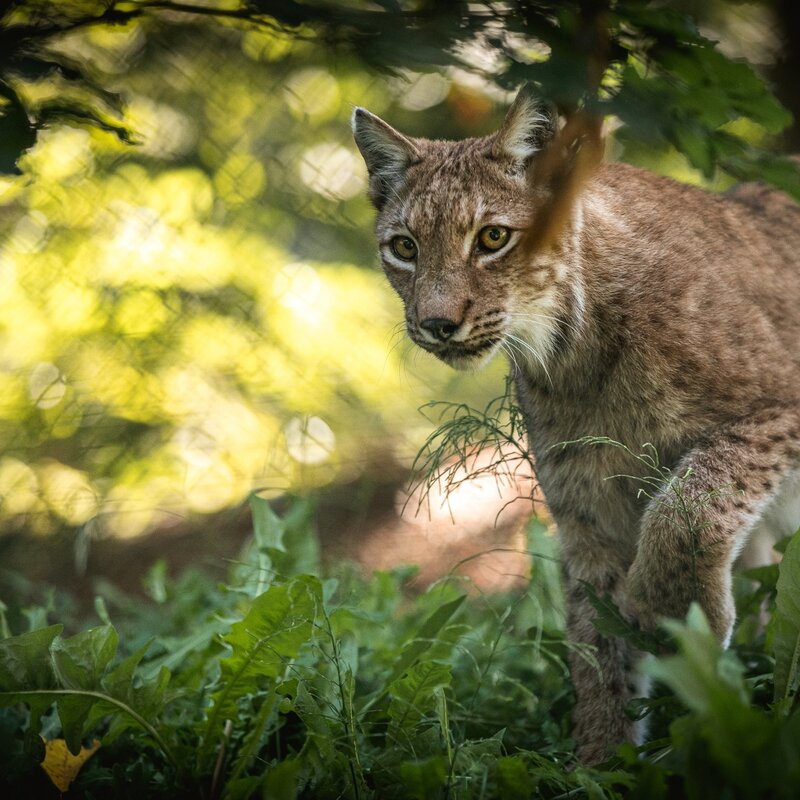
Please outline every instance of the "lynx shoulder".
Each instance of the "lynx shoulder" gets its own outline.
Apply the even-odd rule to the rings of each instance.
[[[552,200],[553,187],[537,179],[537,164],[558,126],[551,112],[523,89],[497,134],[455,142],[407,138],[362,108],[354,112],[354,135],[368,168],[381,258],[387,277],[404,302],[407,333],[414,342],[456,369],[475,369],[502,351],[508,357],[542,488],[559,533],[571,639],[595,646],[599,668],[576,656],[571,664],[577,697],[573,721],[581,759],[596,763],[618,742],[642,737],[623,712],[631,695],[645,691],[633,672],[635,656],[623,641],[597,635],[583,584],[609,594],[644,627],[653,627],[661,617],[683,617],[692,601],[700,602],[718,639],[727,644],[734,621],[730,571],[736,557],[763,557],[769,549],[756,534],[787,535],[800,526],[800,208],[786,196],[759,185],[745,185],[726,195],[716,195],[621,164],[602,165],[585,183],[560,234],[545,247],[531,249],[527,235]],[[646,444],[670,480],[649,496],[637,491],[648,470],[630,455]],[[570,444],[586,437],[606,437],[625,446]]]

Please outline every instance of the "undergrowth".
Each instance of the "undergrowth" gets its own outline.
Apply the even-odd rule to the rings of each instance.
[[[459,577],[446,578],[414,598],[402,590],[409,570],[378,573],[368,580],[343,567],[328,576],[318,570],[309,503],[298,499],[283,518],[257,497],[253,499],[255,538],[223,586],[192,573],[170,583],[159,567],[148,577],[149,603],[119,596],[97,603],[95,624],[86,626],[53,601],[3,611],[0,647],[0,773],[12,796],[58,797],[59,793],[41,767],[46,741],[64,743],[75,754],[95,740],[101,745],[68,786],[68,797],[339,798],[793,797],[800,780],[800,715],[797,698],[800,621],[800,535],[790,541],[782,566],[764,567],[739,584],[740,625],[733,650],[721,652],[698,609],[669,627],[675,652],[647,659],[644,668],[661,683],[653,699],[632,704],[631,714],[651,714],[655,739],[639,753],[627,745],[597,770],[575,766],[569,734],[570,687],[553,540],[540,522],[530,524],[533,575],[529,591],[512,596],[481,596]],[[598,597],[599,624],[613,634],[635,636],[613,606]],[[765,598],[774,612],[765,635],[753,622]]]
[[[410,568],[377,573],[367,579],[347,566],[321,571],[309,500],[296,499],[280,517],[264,499],[252,497],[254,538],[221,585],[193,572],[171,582],[162,563],[146,576],[147,603],[108,589],[97,600],[93,620],[82,619],[65,598],[34,586],[26,603],[8,597],[0,609],[0,777],[7,796],[91,798],[314,799],[521,800],[525,798],[796,798],[800,777],[800,532],[784,544],[784,561],[736,577],[738,623],[731,650],[721,651],[698,606],[655,637],[632,629],[608,597],[593,596],[597,628],[605,634],[626,637],[647,654],[640,665],[657,683],[652,698],[632,701],[629,714],[649,717],[651,740],[639,749],[622,745],[604,764],[590,770],[575,763],[569,721],[572,702],[557,555],[551,534],[536,518],[528,526],[532,571],[528,591],[511,595],[482,595],[465,579],[450,575],[416,596],[404,589]],[[511,469],[527,457],[519,443],[521,419],[507,395],[480,414],[461,406],[439,406],[442,425],[420,458],[425,471],[453,484],[470,465],[476,448],[494,444],[495,461],[511,458]],[[647,452],[631,456],[646,468],[641,490],[656,494],[666,483],[680,500],[683,476],[667,477]],[[571,444],[621,446],[607,440],[593,439]],[[592,650],[582,649],[576,656],[593,661]]]

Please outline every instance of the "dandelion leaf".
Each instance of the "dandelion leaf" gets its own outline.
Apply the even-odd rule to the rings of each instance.
[[[243,620],[233,625],[224,641],[231,649],[230,655],[221,661],[221,672],[217,690],[213,696],[199,756],[201,760],[213,751],[226,719],[236,719],[238,699],[262,689],[266,679],[275,679],[284,672],[286,666],[298,653],[303,645],[310,640],[317,608],[321,600],[321,585],[315,577],[300,576],[285,584],[273,586],[254,600],[249,611]]]
[[[388,733],[392,739],[405,738],[402,732],[408,732],[415,728],[423,716],[434,711],[434,693],[439,689],[451,684],[451,671],[448,665],[428,661],[424,661],[409,668],[403,676],[393,681],[388,690],[392,697],[388,711],[390,721]]]
[[[95,691],[102,689],[101,680],[106,669],[116,653],[118,636],[114,628],[108,624],[81,632],[67,639],[56,638],[51,647],[51,652],[56,674],[61,686],[67,689]],[[67,695],[58,697],[57,705],[65,740],[72,754],[77,756],[81,751],[81,743],[88,717],[97,698],[83,695]]]

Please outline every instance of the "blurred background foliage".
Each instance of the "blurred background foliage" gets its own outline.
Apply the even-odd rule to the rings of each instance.
[[[788,2],[548,3],[319,2],[211,0],[191,3],[18,0],[7,4],[0,25],[0,344],[0,530],[40,534],[79,529],[86,536],[132,537],[181,520],[237,506],[256,488],[271,496],[406,470],[431,426],[416,410],[430,399],[462,399],[480,405],[502,391],[503,363],[477,375],[458,375],[405,343],[400,305],[377,269],[363,164],[349,136],[352,106],[364,105],[410,134],[452,138],[492,131],[521,80],[537,82],[566,111],[582,106],[612,115],[607,153],[691,182],[723,189],[739,177],[763,177],[798,194],[797,175],[772,154],[795,143],[790,115],[761,82],[770,80],[789,109],[796,91],[797,13]],[[602,78],[592,85],[593,64]]]

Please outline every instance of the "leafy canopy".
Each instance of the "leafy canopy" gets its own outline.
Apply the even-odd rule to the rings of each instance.
[[[748,64],[728,58],[700,31],[687,13],[660,3],[642,0],[547,2],[484,3],[386,0],[375,6],[270,0],[196,3],[156,2],[149,0],[75,0],[54,4],[31,0],[13,0],[0,23],[0,94],[5,102],[0,128],[3,145],[0,169],[13,169],[17,156],[33,144],[38,129],[57,120],[71,119],[98,125],[129,141],[131,134],[121,119],[121,97],[94,81],[87,66],[52,48],[65,33],[92,26],[114,26],[140,20],[148,24],[166,24],[179,19],[211,19],[218,23],[280,29],[353,54],[379,71],[401,67],[425,70],[450,66],[474,71],[503,88],[513,88],[527,80],[568,113],[584,108],[597,115],[613,114],[623,125],[620,136],[651,146],[673,145],[709,178],[717,167],[737,178],[763,177],[800,198],[800,181],[792,165],[747,142],[730,124],[746,119],[773,135],[790,125],[792,119]],[[53,75],[76,93],[34,104],[26,102],[22,85]]]

